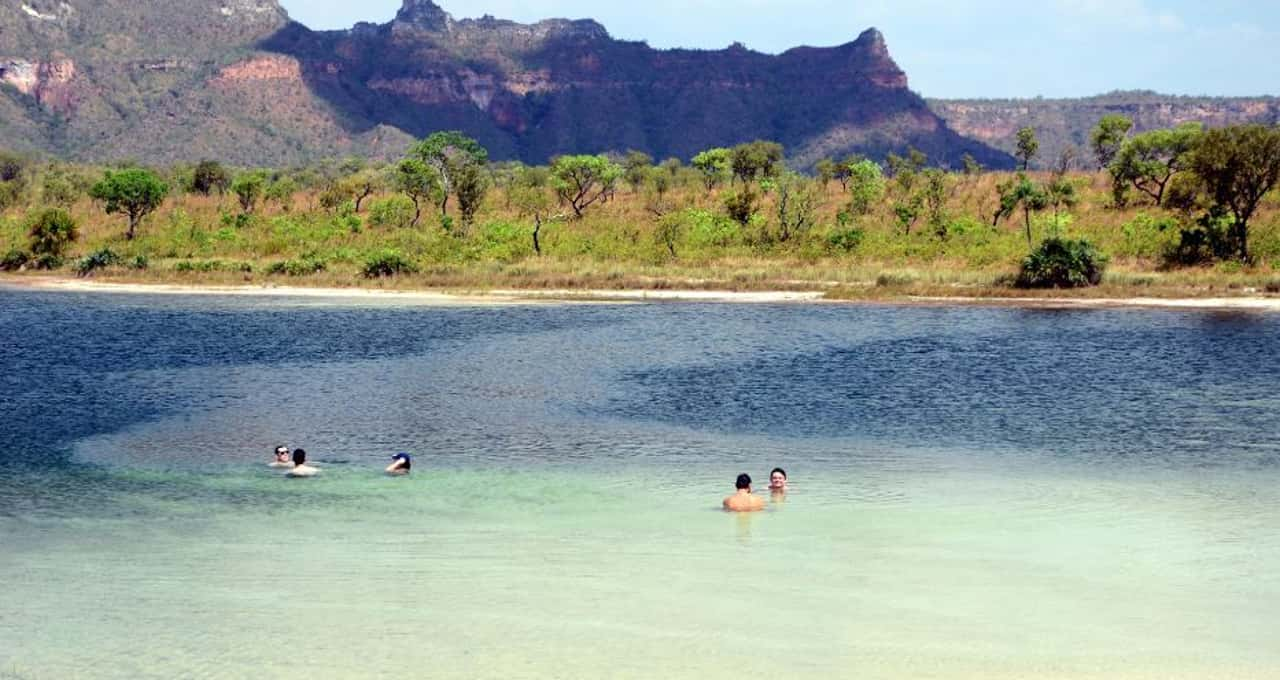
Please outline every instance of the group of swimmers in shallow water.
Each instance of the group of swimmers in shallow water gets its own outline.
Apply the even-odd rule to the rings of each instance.
[[[305,450],[300,448],[290,451],[287,446],[277,446],[274,452],[274,459],[269,465],[275,468],[289,468],[285,476],[298,478],[305,477],[313,477],[320,473],[319,469],[307,464],[307,455]],[[410,474],[412,469],[412,457],[407,453],[402,452],[393,456],[392,463],[384,470],[389,476],[405,476]]]
[[[307,464],[307,455],[305,449],[299,448],[292,450],[285,446],[277,446],[274,451],[274,459],[269,466],[277,468],[288,468],[286,475],[294,478],[313,477],[320,473],[319,469]],[[723,508],[730,512],[754,512],[763,510],[765,506],[764,499],[753,494],[752,479],[749,474],[743,473],[736,478],[736,493],[724,499]],[[405,476],[411,474],[412,466],[412,458],[410,454],[401,452],[393,456],[392,463],[384,470],[389,476]],[[775,501],[785,495],[788,485],[787,473],[781,468],[774,468],[770,474],[769,490]]]

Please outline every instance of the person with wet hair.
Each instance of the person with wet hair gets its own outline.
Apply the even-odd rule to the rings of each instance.
[[[764,500],[752,494],[752,478],[746,473],[739,475],[736,481],[736,493],[724,499],[723,506],[726,511],[733,512],[756,512],[764,509],[765,505]]]
[[[287,476],[296,478],[305,477],[312,477],[318,474],[320,470],[306,464],[307,456],[305,449],[298,448],[293,451],[292,457],[293,467],[287,474]]]
[[[785,470],[779,467],[773,469],[770,474],[770,481],[769,488],[771,492],[778,493],[785,493],[787,489],[788,478]]]
[[[411,474],[412,458],[407,452],[402,452],[397,454],[393,457],[393,461],[385,470],[388,475],[395,476],[406,476]]]
[[[287,446],[282,445],[275,447],[274,454],[274,460],[268,466],[276,468],[291,467],[293,464],[291,460],[290,452]]]

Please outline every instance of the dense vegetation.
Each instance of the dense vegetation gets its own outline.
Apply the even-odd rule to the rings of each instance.
[[[788,170],[781,145],[763,141],[657,162],[646,154],[562,156],[543,168],[490,162],[485,148],[459,133],[441,132],[419,141],[398,162],[375,165],[355,158],[287,169],[228,168],[214,161],[163,168],[79,166],[0,154],[0,269],[60,271],[144,279],[259,282],[304,280],[331,285],[374,279],[391,285],[528,286],[832,287],[854,295],[861,284],[914,289],[1090,286],[1095,284],[1265,287],[1280,266],[1280,205],[1273,190],[1280,175],[1280,129],[1254,125],[1205,131],[1196,125],[1132,135],[1124,120],[1106,119],[1094,129],[1094,151],[1106,172],[1081,172],[1075,155],[1062,154],[1051,172],[988,173],[970,159],[959,172],[935,168],[921,152],[878,160],[855,157],[823,160],[811,176]],[[1018,149],[1022,166],[1034,166],[1039,149],[1034,130],[1025,129]]]

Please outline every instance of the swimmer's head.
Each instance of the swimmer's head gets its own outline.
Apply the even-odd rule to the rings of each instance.
[[[276,447],[274,451],[275,455],[278,460],[287,460],[289,455],[289,451],[288,447],[282,445]]]
[[[770,474],[770,489],[781,489],[786,487],[787,481],[787,473],[781,468],[774,468]]]
[[[752,483],[752,478],[746,473],[738,475],[736,482],[736,488],[739,490],[750,490]]]
[[[293,451],[292,460],[295,465],[300,465],[305,464],[307,455],[304,449],[299,448]]]

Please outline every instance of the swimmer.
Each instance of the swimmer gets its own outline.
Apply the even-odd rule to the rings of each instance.
[[[282,445],[275,448],[274,453],[274,460],[268,465],[274,468],[291,467],[293,465],[288,447]]]
[[[770,474],[770,483],[769,488],[772,493],[785,493],[787,490],[787,485],[788,481],[787,474],[782,468],[774,468]]]
[[[736,483],[737,493],[724,499],[723,506],[726,511],[735,512],[756,512],[764,509],[765,505],[764,500],[752,494],[752,481],[750,476],[744,473],[738,476]]]
[[[393,463],[386,468],[386,474],[394,476],[405,476],[411,474],[412,457],[407,453],[402,452],[397,454],[393,457]]]
[[[318,474],[320,470],[314,467],[306,465],[306,458],[307,456],[306,451],[300,448],[293,451],[292,457],[293,467],[286,475],[290,477],[312,477]]]

